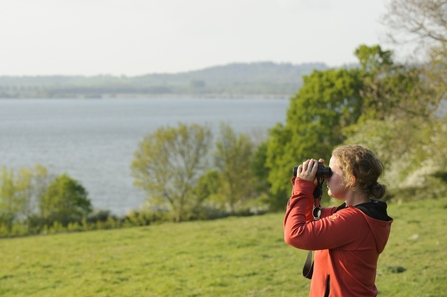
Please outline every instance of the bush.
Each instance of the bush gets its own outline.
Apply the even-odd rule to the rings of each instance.
[[[96,209],[87,215],[87,222],[91,223],[106,222],[110,219],[118,220],[118,219],[114,214],[113,216],[110,210],[100,209]]]
[[[48,188],[43,198],[40,206],[42,217],[49,221],[52,225],[59,223],[67,227],[69,223],[81,220],[91,212],[91,202],[84,187],[79,183],[65,174],[62,174],[53,181]]]
[[[406,201],[411,201],[427,199],[433,199],[445,197],[445,193],[447,193],[447,183],[443,179],[436,176],[426,176],[424,179],[424,186],[419,185],[403,187],[399,188],[399,187],[390,188],[387,193],[385,200],[393,202]]]

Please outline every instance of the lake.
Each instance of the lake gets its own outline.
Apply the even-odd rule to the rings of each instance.
[[[148,134],[153,132],[159,127],[168,125],[175,127],[179,122],[186,123],[210,124],[215,134],[221,122],[227,122],[235,131],[251,134],[256,142],[261,142],[276,123],[284,123],[289,105],[289,99],[208,99],[160,98],[158,99],[0,99],[0,166],[16,169],[23,167],[34,167],[37,163],[48,168],[51,174],[60,175],[64,172],[81,183],[86,189],[94,207],[100,209],[107,209],[118,215],[123,215],[132,209],[136,209],[144,203],[145,194],[133,186],[133,179],[130,172],[130,165],[139,142]]]

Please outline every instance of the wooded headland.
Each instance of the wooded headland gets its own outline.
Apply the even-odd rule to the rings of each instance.
[[[302,85],[302,76],[309,74],[314,70],[325,70],[329,68],[325,63],[308,63],[296,65],[288,63],[258,62],[256,63],[236,63],[220,66],[211,67],[200,70],[171,74],[157,74],[157,73],[131,77],[125,76],[99,75],[95,76],[0,76],[0,98],[102,98],[125,97],[182,96],[215,97],[248,97],[253,96],[286,98],[294,95]]]

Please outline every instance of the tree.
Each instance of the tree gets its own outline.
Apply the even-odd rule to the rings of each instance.
[[[173,128],[168,126],[157,129],[154,133],[147,135],[139,145],[138,149],[135,153],[134,159],[131,166],[132,174],[135,179],[134,184],[146,192],[150,201],[155,204],[160,205],[168,205],[174,217],[175,221],[179,222],[187,217],[190,212],[195,208],[197,202],[194,198],[192,189],[196,186],[199,177],[208,170],[208,164],[209,160],[208,155],[211,143],[211,132],[209,127],[195,124],[188,125],[179,123],[177,128]]]
[[[36,218],[39,222],[38,206],[41,202],[49,185],[50,181],[46,168],[37,164],[34,168],[21,168],[16,173],[11,169],[2,166],[0,185],[0,220],[10,226],[17,221],[22,221],[27,222],[29,227],[33,226],[33,222]]]
[[[253,174],[253,178],[254,188],[256,193],[262,195],[268,195],[271,185],[268,181],[269,169],[266,165],[267,155],[267,142],[265,141],[259,145],[254,152],[252,161],[251,166],[251,170]]]
[[[356,132],[347,139],[346,143],[360,143],[375,151],[385,166],[384,182],[388,187],[388,199],[405,200],[444,197],[447,190],[447,171],[444,165],[447,161],[446,149],[447,145],[447,140],[444,136],[447,132],[447,122],[436,121],[415,117],[409,117],[400,119],[389,118],[381,121],[373,120],[366,121],[357,127]]]
[[[447,154],[445,136],[447,113],[442,107],[446,103],[447,85],[447,13],[447,0],[390,0],[382,22],[387,26],[389,39],[393,44],[417,46],[417,56],[416,63],[401,65],[391,65],[385,75],[377,75],[367,81],[364,94],[366,101],[386,103],[382,119],[371,117],[351,131],[348,141],[362,141],[378,152],[387,165],[385,175],[390,182],[391,193],[398,193],[400,200],[410,193],[412,197],[436,197],[446,186],[446,171],[441,165]]]
[[[195,218],[206,219],[211,219],[219,217],[227,214],[223,211],[216,205],[216,201],[219,201],[218,194],[219,189],[221,181],[220,174],[217,170],[211,169],[204,174],[199,177],[197,184],[192,191],[194,198],[196,202],[196,206],[193,211],[193,215]]]
[[[434,89],[438,95],[437,100],[432,101],[433,109],[436,109],[440,100],[445,99],[445,95],[447,91],[447,51],[447,0],[391,0],[387,6],[387,11],[382,18],[382,22],[388,29],[388,38],[392,43],[400,45],[412,45],[417,49],[420,57],[417,61],[420,65],[421,73],[429,86]]]
[[[199,177],[197,184],[193,191],[195,198],[199,204],[207,200],[213,200],[213,196],[218,192],[220,184],[220,173],[216,170],[210,170],[206,172],[206,173]]]
[[[355,53],[359,60],[361,65],[363,86],[360,92],[363,99],[362,115],[360,121],[370,119],[383,120],[391,115],[397,119],[412,117],[421,117],[425,118],[430,117],[433,112],[437,107],[439,99],[433,89],[429,87],[423,77],[424,72],[422,68],[416,66],[397,64],[392,60],[393,52],[389,51],[385,51],[378,45],[370,47],[362,45],[356,49]]]
[[[10,229],[14,221],[17,217],[18,213],[22,206],[24,202],[21,198],[17,196],[16,187],[14,181],[14,174],[13,170],[3,166],[1,170],[0,196],[0,224],[5,224]]]
[[[279,124],[272,129],[267,140],[267,156],[266,165],[269,170],[268,180],[272,185],[271,189],[272,195],[279,200],[271,205],[285,205],[290,193],[290,182],[293,166],[309,158],[329,158],[333,147],[343,142],[345,138],[343,132],[344,128],[356,123],[361,114],[362,106],[362,98],[359,93],[362,86],[361,73],[358,69],[332,69],[324,71],[315,71],[308,76],[303,77],[304,85],[291,101],[288,111],[285,125]]]
[[[362,114],[357,124],[350,127],[344,131],[345,135],[351,137],[348,141],[356,138],[355,134],[365,135],[365,130],[374,126],[381,127],[384,123],[393,128],[386,131],[381,131],[381,140],[380,144],[381,149],[386,151],[385,163],[396,157],[408,153],[409,148],[421,142],[421,133],[414,133],[432,120],[437,97],[433,89],[429,88],[421,75],[421,71],[419,67],[395,64],[392,59],[392,51],[382,51],[380,46],[367,47],[361,45],[356,51],[362,66],[363,76],[363,86],[360,93],[363,98]],[[377,136],[377,132],[371,131],[372,134]]]
[[[417,42],[421,45],[428,45],[428,47],[447,41],[447,14],[445,13],[447,9],[447,0],[391,0],[387,6],[387,11],[382,18],[383,24],[389,28],[388,38],[395,43],[408,43]]]
[[[344,143],[361,143],[376,151],[385,166],[386,182],[389,186],[389,198],[395,196],[400,199],[410,193],[413,198],[417,196],[416,192],[424,191],[423,197],[436,196],[428,182],[432,184],[439,183],[432,175],[440,169],[431,162],[433,154],[427,154],[435,144],[433,135],[443,127],[435,115],[439,100],[439,94],[427,83],[426,72],[424,68],[417,65],[404,65],[393,63],[391,51],[382,51],[380,46],[369,47],[361,46],[356,51],[362,66],[364,84],[360,93],[363,97],[364,107],[361,118],[357,124],[345,129],[344,133],[347,137]],[[437,144],[438,149],[443,147]]]
[[[48,188],[39,206],[42,218],[46,219],[48,223],[59,222],[65,226],[74,221],[80,221],[88,215],[92,210],[91,202],[88,197],[88,194],[84,187],[77,181],[73,179],[65,173],[55,178]]]
[[[54,177],[50,176],[46,167],[37,164],[34,168],[20,168],[15,181],[17,192],[24,202],[23,207],[20,212],[19,215],[23,217],[24,219],[29,221],[30,217],[36,217],[39,212],[39,207],[51,182]]]
[[[254,145],[248,134],[238,134],[227,124],[221,122],[220,129],[220,134],[219,139],[215,142],[216,150],[214,154],[214,158],[215,166],[220,174],[219,197],[221,202],[227,205],[232,213],[235,213],[237,205],[252,198],[254,194],[254,190],[250,183],[253,177],[251,169],[251,165],[254,149]]]

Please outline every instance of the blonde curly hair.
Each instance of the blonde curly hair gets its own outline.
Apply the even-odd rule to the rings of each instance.
[[[384,168],[383,164],[375,155],[372,151],[365,147],[360,145],[343,145],[335,148],[332,153],[332,157],[336,157],[343,172],[343,177],[347,185],[349,185],[355,191],[360,190],[371,198],[376,199],[380,199],[386,194],[386,186],[382,184],[378,183],[378,178],[383,172]]]

